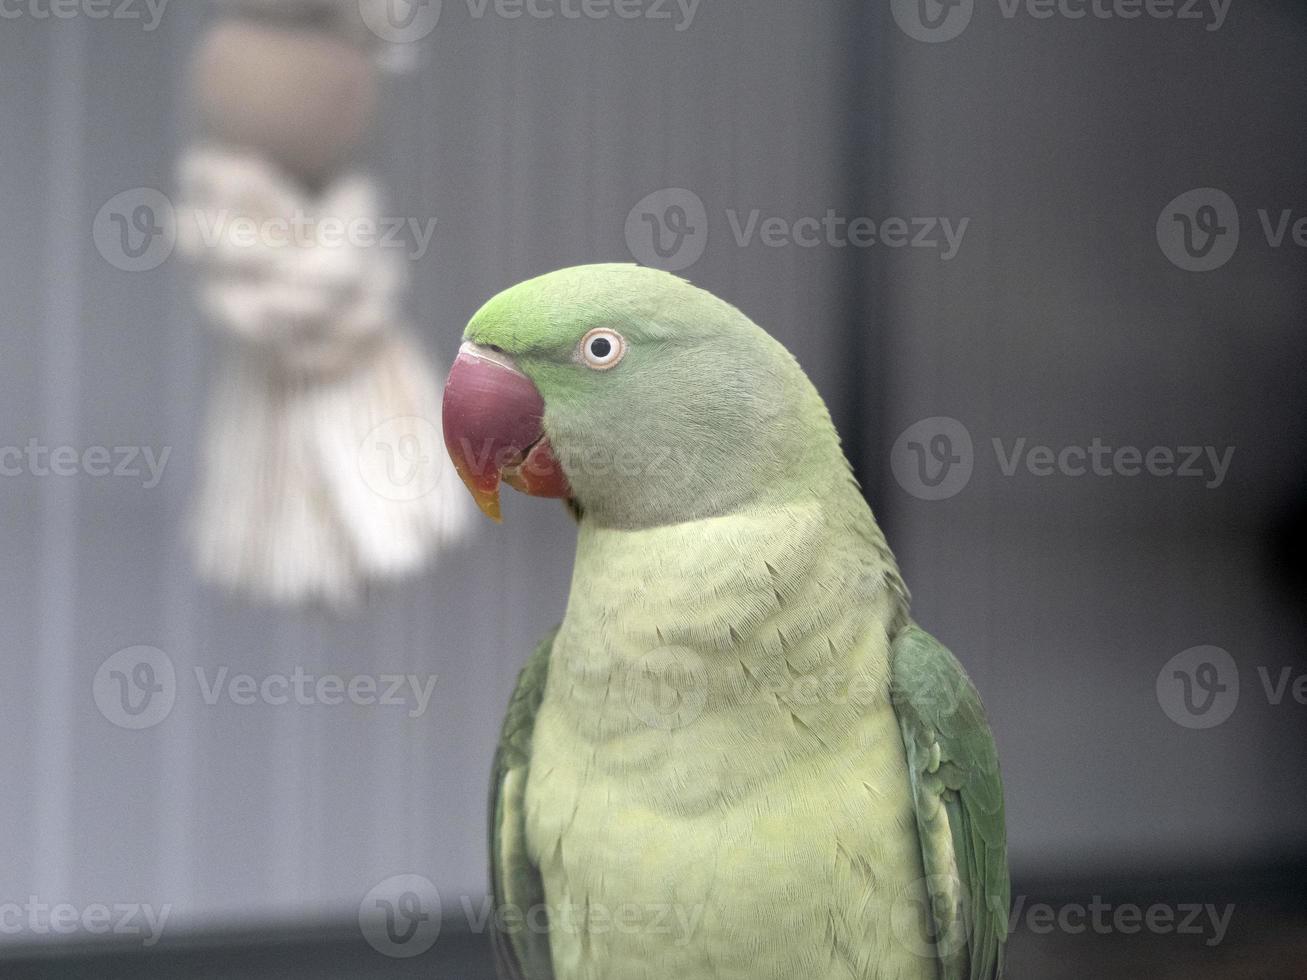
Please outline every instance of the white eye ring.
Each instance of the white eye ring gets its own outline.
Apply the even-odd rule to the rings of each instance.
[[[623,337],[615,331],[607,328],[597,328],[590,331],[583,337],[579,347],[579,359],[589,367],[598,370],[607,370],[615,366],[625,355],[627,344]]]

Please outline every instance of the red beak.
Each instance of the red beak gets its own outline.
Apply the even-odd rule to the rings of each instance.
[[[543,431],[544,400],[532,382],[503,353],[468,342],[464,343],[446,381],[442,413],[443,430],[447,450],[456,468],[480,509],[495,521],[500,521],[499,484],[502,479],[526,494],[566,499],[573,493]]]

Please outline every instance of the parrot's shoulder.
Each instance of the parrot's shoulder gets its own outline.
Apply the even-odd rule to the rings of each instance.
[[[957,721],[960,713],[966,720],[983,722],[983,709],[977,692],[961,664],[952,653],[935,638],[915,623],[909,621],[891,640],[891,695],[899,714],[907,713],[923,724],[934,728],[949,727]],[[973,714],[980,711],[979,719]]]

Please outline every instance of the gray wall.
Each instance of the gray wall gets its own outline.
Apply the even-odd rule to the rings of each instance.
[[[1302,744],[1304,715],[1301,704],[1268,705],[1255,669],[1304,671],[1301,592],[1284,593],[1267,547],[1279,510],[1302,500],[1306,457],[1300,368],[1307,353],[1307,250],[1265,242],[1255,210],[1304,212],[1302,117],[1307,106],[1307,16],[1292,4],[1235,3],[1220,31],[1189,22],[1003,19],[996,6],[978,3],[967,31],[948,43],[922,44],[895,32],[889,97],[890,197],[909,213],[971,215],[967,242],[951,263],[913,263],[900,255],[883,292],[890,434],[925,416],[951,416],[966,425],[975,443],[975,470],[965,489],[946,501],[921,501],[888,481],[883,509],[916,596],[915,612],[970,663],[994,721],[1007,773],[1014,859],[1020,867],[1222,863],[1299,847],[1307,775],[1287,747]],[[991,440],[1010,448],[1023,436],[1029,445],[1195,446],[1235,447],[1228,478],[1215,490],[1188,478],[1002,475]],[[1241,702],[1230,721],[1209,731],[1187,731],[1158,710],[1154,683],[1162,664],[1189,647],[1211,644],[1229,650],[1242,674]],[[1205,274],[1182,271],[1165,258],[1154,235],[1157,215],[1182,191],[1208,186],[1226,190],[1241,211],[1241,242],[1228,264]]]
[[[1006,769],[1014,864],[1044,873],[1248,859],[1294,844],[1307,784],[1295,757],[1304,712],[1259,700],[1255,666],[1301,665],[1302,614],[1277,588],[1264,543],[1274,509],[1301,497],[1304,447],[1296,367],[1303,357],[1303,250],[1258,245],[1254,207],[1302,207],[1304,20],[1268,4],[1239,4],[1218,32],[1172,23],[1008,20],[981,3],[964,35],[941,45],[909,39],[878,4],[704,4],[685,32],[666,22],[475,20],[451,1],[416,73],[392,79],[366,163],[391,187],[391,213],[439,220],[433,252],[411,266],[413,316],[428,346],[448,363],[469,313],[503,285],[564,264],[630,258],[622,228],[634,203],[663,186],[694,189],[709,209],[708,251],[686,275],[736,302],[793,348],[827,396],[914,589],[918,619],[956,649],[987,698]],[[0,900],[171,903],[189,925],[352,909],[377,880],[402,871],[428,875],[448,897],[482,891],[485,770],[513,676],[535,639],[561,616],[570,572],[572,525],[558,505],[509,496],[503,527],[489,526],[426,578],[378,596],[357,616],[270,613],[214,594],[191,579],[182,540],[211,350],[178,259],[141,275],[118,272],[95,251],[89,228],[101,204],[128,187],[168,188],[190,121],[178,88],[204,12],[178,2],[154,34],[128,22],[0,21],[0,305],[0,444],[173,447],[161,486],[114,478],[3,477],[0,693]],[[254,673],[438,672],[432,709],[416,721],[395,710],[206,705],[195,690],[193,666]],[[1228,482],[1215,491],[1178,479],[1000,476],[989,440],[1237,447]],[[725,213],[970,217],[962,248],[949,262],[921,249],[735,246]],[[1179,192],[1206,184],[1225,188],[1240,204],[1245,238],[1229,265],[1202,276],[1169,265],[1152,237],[1158,211]],[[1244,701],[1230,722],[1206,733],[1177,727],[1158,709],[1153,682],[1169,656],[1204,642],[1228,648],[1244,672]],[[165,723],[137,733],[110,726],[90,698],[94,672],[112,652],[140,643],[168,651],[183,688]],[[940,502],[914,498],[890,474],[891,445],[908,424],[933,415],[958,418],[976,442],[975,473],[963,492]]]

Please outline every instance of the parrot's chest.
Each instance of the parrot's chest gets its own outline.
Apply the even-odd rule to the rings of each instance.
[[[880,567],[823,524],[816,510],[793,509],[728,520],[694,522],[645,534],[607,533],[584,525],[568,612],[552,647],[548,681],[534,727],[525,805],[527,855],[541,871],[549,913],[550,947],[557,980],[874,980],[935,978],[934,962],[895,937],[893,922],[924,909],[923,874],[901,735],[889,700],[886,625],[898,609]]]
[[[832,748],[785,764],[797,733],[794,721],[773,705],[761,707],[762,717],[712,713],[711,697],[696,718],[694,700],[681,716],[671,696],[658,715],[637,699],[639,726],[596,741],[586,720],[605,710],[571,685],[559,685],[537,715],[527,806],[527,849],[543,875],[550,917],[550,941],[558,980],[599,980],[745,978],[751,980],[934,977],[934,965],[894,939],[895,906],[915,914],[922,874],[899,732],[889,704],[867,710],[841,740],[831,731]],[[608,698],[620,697],[626,715],[632,702],[610,688]]]

